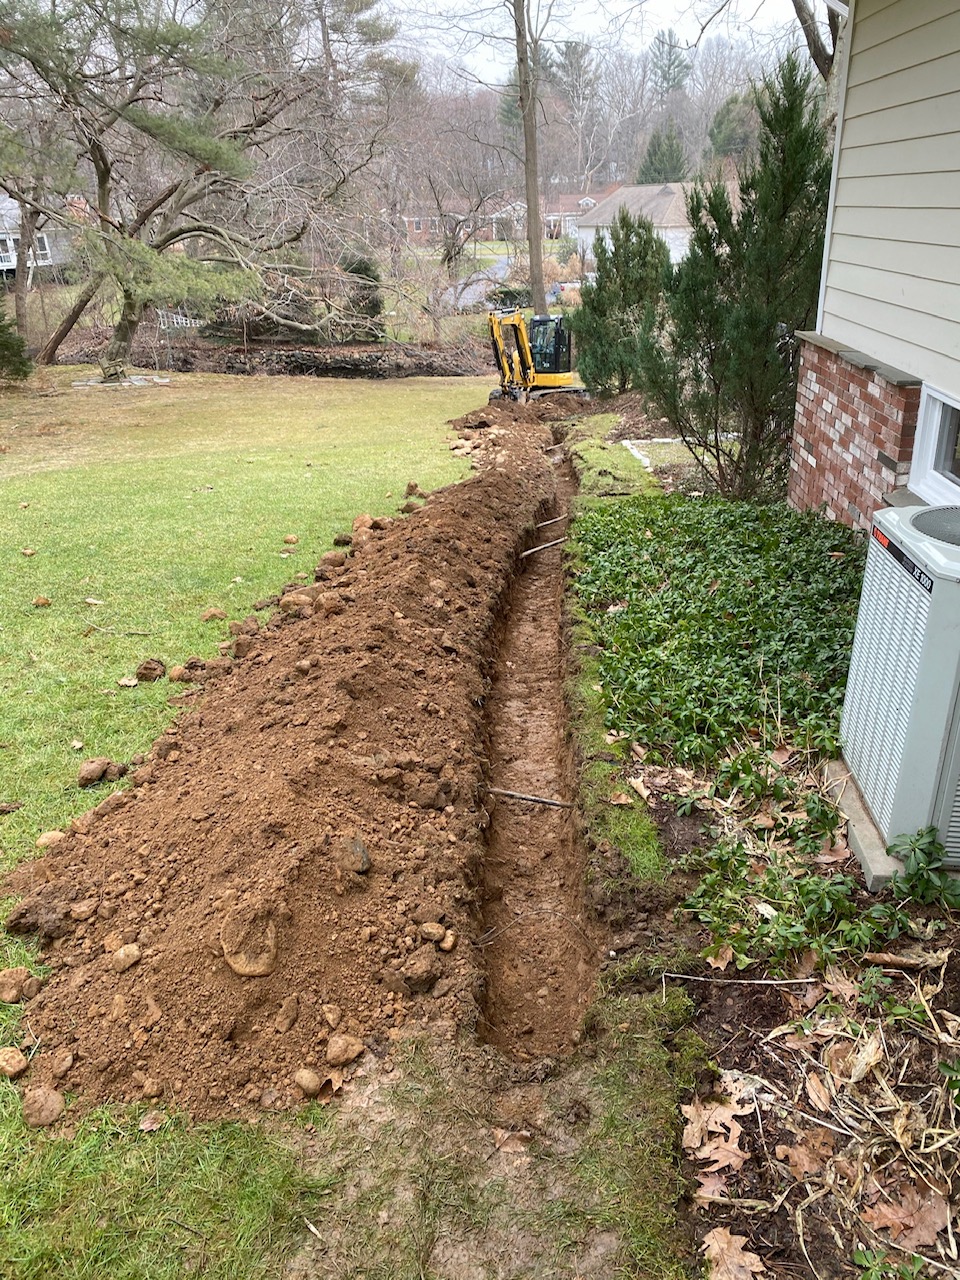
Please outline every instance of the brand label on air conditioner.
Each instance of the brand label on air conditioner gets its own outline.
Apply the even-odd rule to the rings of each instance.
[[[872,538],[928,593],[932,594],[933,586],[933,579],[923,570],[895,543],[874,524],[872,531]]]

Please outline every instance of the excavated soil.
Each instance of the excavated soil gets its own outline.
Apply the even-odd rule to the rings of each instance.
[[[571,480],[560,469],[547,420],[564,412],[544,403],[479,410],[459,424],[478,471],[467,481],[438,492],[404,521],[362,521],[346,557],[325,556],[313,587],[290,589],[270,621],[247,620],[230,657],[187,666],[203,682],[123,791],[108,795],[39,860],[14,872],[12,888],[25,896],[7,921],[10,930],[38,933],[51,977],[25,1010],[36,1050],[24,1085],[46,1084],[75,1095],[81,1109],[102,1101],[162,1098],[202,1118],[295,1107],[306,1095],[334,1089],[368,1055],[384,1057],[404,1030],[437,1023],[468,1030],[512,1054],[532,1057],[572,1048],[596,957],[582,903],[582,867],[567,810],[491,797],[490,786],[569,799],[570,777],[562,693],[559,550],[518,557],[564,524],[538,530],[535,525],[565,511]]]

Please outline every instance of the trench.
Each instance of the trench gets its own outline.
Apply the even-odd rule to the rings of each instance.
[[[574,809],[575,765],[565,691],[568,658],[563,611],[564,576],[561,545],[524,557],[507,603],[486,709],[490,797],[486,852],[480,880],[485,985],[478,1030],[482,1039],[513,1058],[528,1060],[573,1052],[583,1017],[592,996],[597,967],[598,937],[585,903],[585,854]],[[565,461],[558,465],[557,500],[541,517],[544,522],[567,516],[576,488],[572,467]],[[564,537],[568,522],[563,518],[536,531],[533,546]],[[509,791],[560,801],[564,808],[501,796],[496,791]]]

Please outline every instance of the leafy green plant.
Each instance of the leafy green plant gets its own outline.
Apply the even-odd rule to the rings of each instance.
[[[951,1063],[939,1063],[939,1070],[946,1079],[947,1086],[952,1096],[955,1105],[960,1106],[960,1059]]]
[[[892,979],[885,975],[882,969],[877,966],[870,966],[861,971],[859,978],[859,1003],[868,1009],[874,1009],[883,1004],[887,990],[892,984]]]
[[[858,900],[858,882],[846,875],[821,876],[809,873],[799,860],[778,854],[765,864],[758,863],[743,842],[720,842],[709,857],[710,869],[684,906],[712,932],[715,953],[727,945],[738,970],[763,959],[773,971],[784,971],[790,962],[809,949],[823,965],[845,954],[860,954],[900,934],[906,927],[906,915],[893,904],[876,903],[865,909]]]
[[[908,1261],[898,1263],[884,1250],[861,1249],[854,1250],[853,1259],[855,1265],[861,1268],[860,1280],[915,1280],[923,1274],[924,1260],[916,1254]]]
[[[945,849],[938,838],[937,829],[932,826],[922,829],[913,835],[900,835],[888,847],[888,853],[903,861],[904,872],[894,872],[891,881],[892,892],[900,899],[927,905],[937,904],[952,909],[960,909],[960,881],[944,868]]]
[[[851,531],[811,513],[798,513],[781,506],[659,496],[631,498],[614,506],[583,509],[575,527],[581,566],[575,585],[599,646],[598,673],[609,695],[607,725],[683,764],[705,764],[724,756],[731,742],[753,743],[754,749],[768,751],[785,741],[829,755],[835,752],[863,563],[863,545]]]

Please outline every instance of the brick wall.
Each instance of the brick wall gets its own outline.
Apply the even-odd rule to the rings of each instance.
[[[827,516],[853,526],[868,529],[871,513],[883,506],[887,494],[906,485],[912,455],[920,397],[920,383],[891,369],[882,370],[859,363],[858,353],[834,351],[818,342],[803,338],[787,502],[799,509],[825,507]]]

